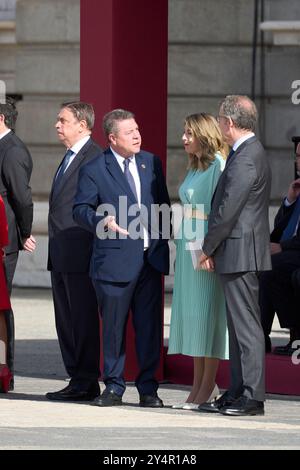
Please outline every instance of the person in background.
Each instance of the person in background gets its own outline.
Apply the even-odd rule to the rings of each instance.
[[[7,366],[7,356],[6,352],[7,348],[7,330],[5,316],[5,311],[10,310],[10,301],[6,283],[3,261],[5,255],[3,249],[8,243],[8,227],[3,199],[0,194],[0,393],[2,392],[7,393],[9,389],[12,376],[11,372]]]
[[[297,276],[296,272],[300,267],[300,178],[296,178],[289,186],[287,193],[275,218],[274,229],[271,235],[271,250],[272,270],[261,273],[259,281],[259,296],[262,326],[264,331],[265,339],[266,352],[271,352],[271,342],[270,335],[275,314],[277,314],[281,328],[286,328],[290,329],[290,339],[287,345],[274,347],[273,353],[281,355],[286,355],[291,356],[296,348],[293,347],[293,342],[300,339],[299,293],[297,296]],[[296,160],[297,170],[300,171],[300,144],[298,144],[296,152]]]
[[[0,190],[5,206],[8,223],[8,233],[9,243],[5,248],[5,255],[4,262],[6,279],[9,295],[11,295],[13,280],[18,260],[19,250],[25,250],[32,253],[35,250],[36,244],[35,238],[31,235],[33,218],[33,208],[32,195],[30,185],[30,181],[33,165],[31,156],[26,146],[17,136],[14,131],[15,126],[18,114],[14,100],[8,97],[5,103],[0,103]],[[11,308],[5,312],[7,331],[7,363],[12,375],[14,372],[14,353],[15,335],[14,316]],[[10,384],[11,391],[14,387],[13,377]]]
[[[182,138],[185,150],[189,157],[188,172],[179,190],[180,199],[183,205],[183,220],[179,231],[181,236],[175,240],[176,246],[176,261],[168,353],[189,355],[194,358],[194,371],[193,386],[185,403],[177,404],[172,408],[194,409],[204,402],[216,397],[219,392],[215,382],[218,368],[219,360],[227,357],[226,350],[226,313],[224,293],[219,279],[215,273],[202,270],[195,270],[192,261],[191,252],[187,248],[188,240],[192,238],[194,233],[201,234],[203,240],[208,228],[208,218],[211,207],[211,202],[218,180],[225,165],[226,145],[223,140],[217,121],[213,116],[205,113],[200,113],[186,117],[184,125],[184,133]],[[201,204],[201,209],[197,209],[197,204]]]

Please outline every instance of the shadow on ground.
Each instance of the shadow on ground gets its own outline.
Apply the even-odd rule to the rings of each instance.
[[[20,376],[29,377],[44,377],[56,379],[66,377],[66,372],[63,364],[59,347],[58,341],[54,339],[44,339],[42,340],[28,339],[16,340],[15,353],[15,374]]]

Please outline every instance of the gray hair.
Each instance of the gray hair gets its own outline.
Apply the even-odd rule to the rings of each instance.
[[[245,130],[254,131],[257,123],[258,115],[257,109],[255,104],[249,97],[241,95],[227,95],[220,105],[223,113],[226,117],[230,117],[234,123],[237,128]]]
[[[115,109],[107,113],[103,118],[103,130],[105,134],[107,137],[112,133],[116,133],[117,131],[117,122],[129,119],[135,119],[135,115],[131,112],[126,110],[120,109]]]
[[[74,116],[78,121],[85,121],[89,130],[92,130],[94,126],[95,119],[95,115],[94,110],[92,105],[88,103],[79,101],[76,101],[72,102],[68,102],[62,103],[61,108],[65,108],[69,110]]]

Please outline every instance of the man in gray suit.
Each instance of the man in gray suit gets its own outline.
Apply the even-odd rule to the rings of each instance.
[[[232,148],[214,194],[209,221],[208,232],[204,240],[203,251],[199,261],[204,269],[214,269],[219,275],[225,292],[228,326],[231,375],[230,387],[221,397],[213,402],[200,405],[199,411],[221,412],[226,415],[249,415],[264,414],[265,385],[264,380],[264,357],[265,353],[264,336],[260,321],[260,313],[258,301],[258,282],[257,273],[271,269],[269,238],[268,207],[271,183],[271,175],[264,150],[254,133],[257,116],[256,106],[248,97],[232,95],[225,98],[221,105],[219,115],[219,124],[225,140]]]

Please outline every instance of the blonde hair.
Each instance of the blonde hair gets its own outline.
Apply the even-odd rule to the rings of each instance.
[[[218,124],[216,120],[212,115],[205,113],[197,113],[186,117],[184,124],[187,128],[191,130],[193,137],[199,144],[201,152],[201,156],[200,157],[194,154],[189,154],[189,160],[188,169],[199,169],[206,170],[215,159],[215,156],[218,151],[225,160],[228,148],[224,141]]]

